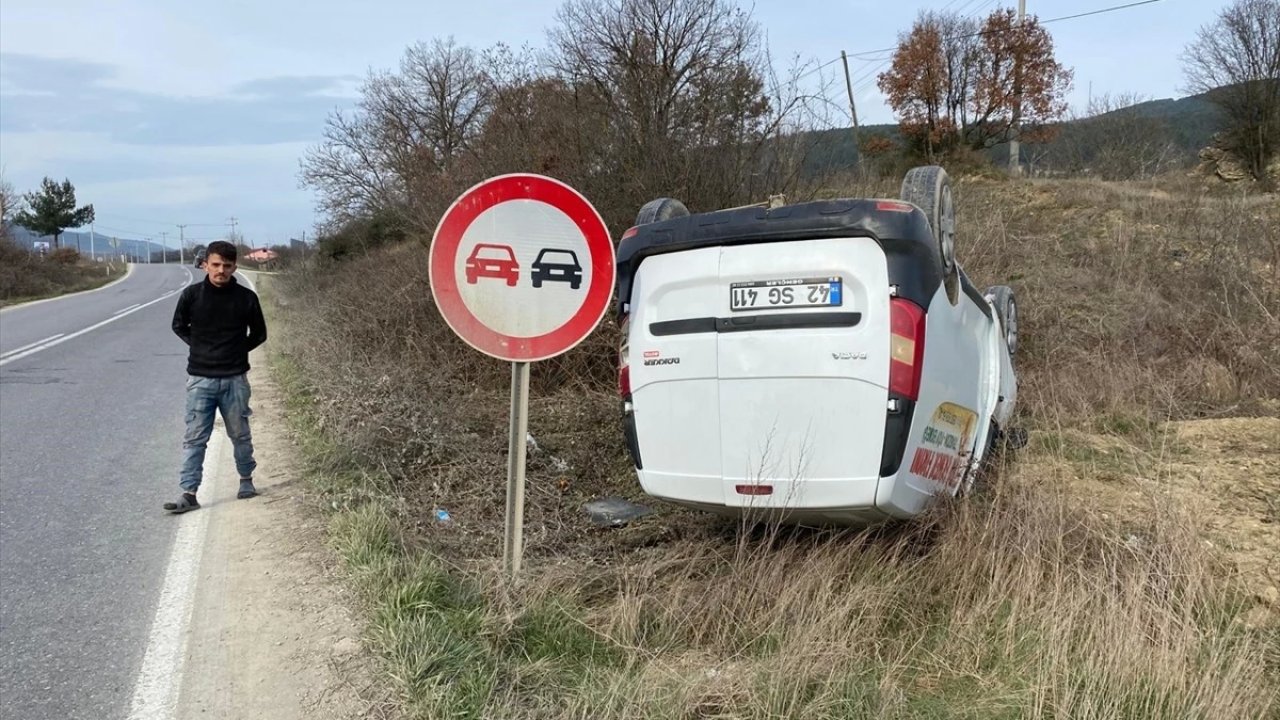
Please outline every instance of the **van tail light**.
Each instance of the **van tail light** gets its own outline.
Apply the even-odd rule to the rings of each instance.
[[[925,314],[922,308],[907,298],[896,297],[890,299],[890,357],[889,390],[913,401],[917,400],[921,381],[924,347]]]
[[[629,345],[629,314],[623,316],[619,326],[621,335],[618,359],[618,390],[621,397],[624,401],[631,401],[631,391],[630,372],[628,355]]]

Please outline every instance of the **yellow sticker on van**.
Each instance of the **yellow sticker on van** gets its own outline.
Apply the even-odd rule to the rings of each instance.
[[[963,477],[977,418],[976,412],[946,401],[937,407],[924,431],[921,442],[912,459],[910,472],[950,488],[956,488]]]

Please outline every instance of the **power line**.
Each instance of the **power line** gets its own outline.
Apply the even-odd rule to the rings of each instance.
[[[1101,14],[1129,8],[1160,2],[1162,0],[1142,0],[1142,1],[1083,13],[1040,21],[1040,24],[1044,24]]]
[[[95,223],[96,228],[115,233],[124,233],[132,235],[137,235],[144,236],[154,231],[126,229],[104,225],[100,223]]]
[[[837,57],[818,66],[795,78],[796,82],[815,73],[835,63],[840,61],[841,57]]]
[[[122,220],[128,222],[132,222],[171,226],[175,226],[179,223],[150,219],[145,219],[127,216],[112,212],[104,213],[98,212],[98,216],[105,216]],[[186,223],[185,225],[189,227],[223,227],[227,223],[204,223],[200,224],[194,223]]]
[[[861,73],[853,81],[855,92],[859,92],[867,86],[864,84],[870,81],[874,82],[874,79],[882,68],[891,63],[893,59],[893,53],[887,57],[882,59],[868,70]],[[973,9],[973,14],[970,19],[977,19],[977,15],[996,2],[998,0],[987,0]],[[895,52],[897,47],[878,51],[870,51],[862,54],[873,54],[887,52]]]
[[[1164,0],[1141,0],[1136,2],[1104,8],[1083,13],[1046,19],[1036,21],[1041,25],[1068,20],[1107,13],[1155,3]],[[966,39],[991,34],[992,31],[983,30],[973,33],[944,38],[944,40]],[[850,57],[896,51],[899,46],[894,46],[850,55]]]
[[[122,220],[128,222],[134,222],[150,224],[165,225],[171,225],[175,224],[165,221],[153,220],[137,218],[114,213],[105,213],[97,212],[97,216],[105,216]]]

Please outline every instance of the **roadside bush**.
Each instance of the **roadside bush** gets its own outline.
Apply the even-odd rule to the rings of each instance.
[[[78,252],[72,248],[60,248],[44,258],[34,254],[10,240],[2,239],[0,243],[0,304],[90,289],[102,285],[118,275],[110,275],[106,267],[80,262]]]
[[[404,241],[407,237],[403,222],[389,212],[379,212],[370,217],[362,217],[349,220],[327,233],[321,235],[317,241],[317,248],[322,256],[332,260],[339,260],[370,252],[378,248]]]
[[[49,253],[47,257],[48,261],[64,265],[74,265],[80,261],[80,253],[74,248],[61,247]]]

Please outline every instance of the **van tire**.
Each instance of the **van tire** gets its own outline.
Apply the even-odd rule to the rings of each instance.
[[[990,299],[999,319],[1001,329],[1010,357],[1015,356],[1018,348],[1019,330],[1019,321],[1018,308],[1015,294],[1010,287],[1001,285],[988,288],[985,294]]]
[[[948,278],[955,272],[955,207],[948,175],[940,165],[914,167],[907,172],[901,185],[900,198],[919,207],[928,219],[937,250],[937,254],[944,278]]]
[[[643,225],[689,215],[689,211],[682,202],[673,198],[657,198],[647,203],[641,208],[636,217],[635,226]]]

